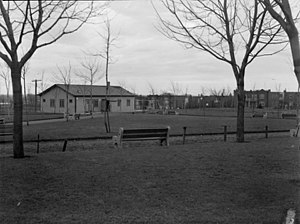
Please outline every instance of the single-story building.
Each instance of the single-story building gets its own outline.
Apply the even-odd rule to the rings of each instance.
[[[101,112],[105,111],[106,105],[106,101],[107,103],[111,112],[133,112],[134,108],[135,96],[131,93],[125,89],[119,86],[109,86],[108,91],[107,102],[106,99],[106,86],[91,85],[73,85],[55,84],[39,94],[41,103],[41,111],[45,112],[54,113],[63,113],[76,114],[91,112]]]

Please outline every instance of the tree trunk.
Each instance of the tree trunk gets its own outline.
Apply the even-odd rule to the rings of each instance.
[[[238,106],[237,113],[237,142],[244,142],[244,121],[245,103],[245,99],[244,84],[244,80],[241,78],[240,78],[237,83],[237,97],[238,103],[237,108]]]
[[[11,72],[13,91],[14,116],[13,131],[13,148],[14,158],[24,158],[23,137],[23,127],[22,123],[23,119],[23,106],[22,93],[21,74],[21,70],[19,67],[18,63],[13,63],[11,68]]]
[[[294,67],[294,71],[298,81],[298,84],[300,84],[300,48],[299,37],[297,29],[294,29],[289,36],[290,44],[293,60]]]

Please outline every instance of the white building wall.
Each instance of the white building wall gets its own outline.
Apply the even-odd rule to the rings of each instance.
[[[72,114],[73,114],[75,110],[75,98],[71,95],[69,93],[68,97],[69,103],[67,103],[67,97],[66,93],[62,90],[58,88],[54,88],[45,94],[41,96],[41,110],[42,112],[55,113],[66,113],[67,111],[67,104],[69,109],[68,112]],[[60,100],[64,100],[64,107],[61,107],[60,104]],[[54,105],[50,105],[51,100],[54,100]]]
[[[88,101],[92,98],[88,97],[76,97],[76,113],[86,113],[90,111],[90,109],[89,102]],[[104,98],[94,97],[93,96],[92,101],[98,101],[98,107],[93,106],[93,112],[101,112],[101,100]]]
[[[67,98],[65,92],[59,88],[54,88],[48,92],[41,97],[41,111],[49,113],[67,113]],[[111,112],[134,112],[134,97],[127,97],[123,96],[121,97],[109,97],[110,102],[110,106]],[[87,102],[85,103],[86,100],[90,100],[90,97],[75,97],[69,94],[69,103],[68,105],[70,114],[78,113],[82,113],[89,112],[89,107]],[[98,100],[98,107],[94,107],[94,112],[100,112],[104,110],[104,108],[101,108],[101,103],[106,97],[93,97],[93,100]],[[51,108],[50,103],[51,99],[55,100],[55,105]],[[64,99],[64,107],[60,107],[60,99]],[[121,104],[118,106],[118,100],[121,100]]]
[[[133,112],[134,110],[134,97],[111,97],[109,98],[111,102],[110,104],[111,106],[111,112]],[[122,100],[121,101],[120,105],[118,105],[118,100]],[[129,101],[129,104],[126,102]]]

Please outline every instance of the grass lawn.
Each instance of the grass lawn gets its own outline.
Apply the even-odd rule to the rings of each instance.
[[[0,179],[1,183],[0,200],[0,223],[231,223],[279,223],[287,208],[297,208],[299,214],[300,164],[300,152],[297,147],[299,139],[287,137],[275,137],[267,139],[259,139],[250,143],[220,142],[197,143],[182,145],[172,145],[168,148],[155,145],[148,145],[129,144],[122,150],[116,150],[98,141],[86,142],[84,146],[74,144],[68,153],[54,152],[35,154],[30,154],[26,159],[16,159],[6,156],[0,157]]]
[[[38,112],[34,112],[30,111],[27,115],[24,111],[23,116],[23,120],[24,122],[28,120],[29,121],[42,120],[46,119],[50,119],[63,118],[63,114],[62,113],[58,114],[48,113]],[[6,119],[4,120],[9,123],[13,121],[13,115],[12,113],[9,117],[7,114],[0,114],[1,119],[2,117]]]
[[[236,118],[232,117],[200,117],[202,116],[168,115],[142,114],[127,114],[111,113],[110,119],[112,134],[116,134],[120,127],[131,128],[154,127],[171,126],[171,134],[183,134],[183,126],[187,126],[187,133],[196,133],[219,132],[223,131],[223,125],[228,125],[228,131],[236,131]],[[91,119],[71,120],[68,122],[63,121],[37,124],[32,124],[28,126],[24,126],[24,139],[26,140],[37,139],[38,133],[42,139],[72,138],[85,137],[95,137],[105,135],[104,121],[103,116]],[[295,127],[297,121],[289,119],[273,119],[251,118],[245,118],[245,130],[248,131],[259,130],[263,131],[268,124],[270,130],[288,130]]]

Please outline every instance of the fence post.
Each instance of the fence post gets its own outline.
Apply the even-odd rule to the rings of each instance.
[[[268,138],[268,126],[265,126],[265,138]]]
[[[39,152],[39,147],[40,137],[38,133],[37,142],[37,155]]]
[[[227,140],[227,127],[228,126],[224,125],[224,142],[228,141]]]
[[[65,152],[67,145],[67,140],[68,139],[64,140],[63,148],[62,152]]]
[[[187,127],[183,127],[183,144],[185,144],[185,140],[186,132]]]

